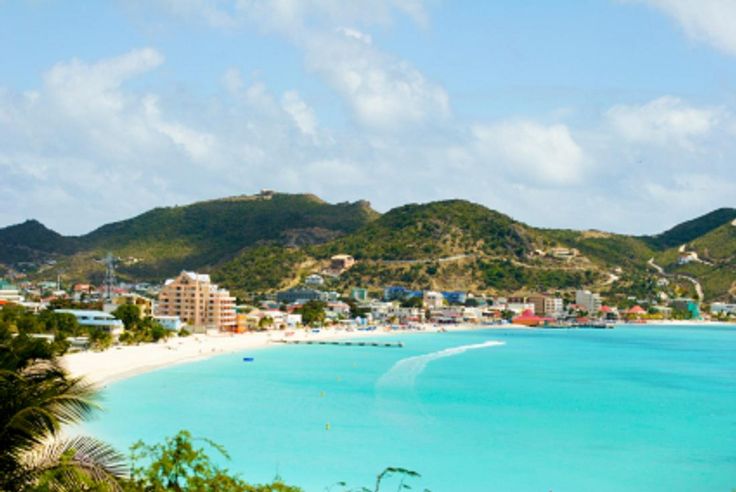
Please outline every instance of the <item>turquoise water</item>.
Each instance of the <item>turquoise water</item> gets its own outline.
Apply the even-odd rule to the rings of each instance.
[[[405,348],[355,348],[324,346],[287,346],[250,351],[256,362],[244,363],[240,353],[164,369],[113,384],[104,393],[105,412],[90,426],[93,433],[123,448],[139,438],[153,442],[184,428],[225,445],[233,457],[227,466],[252,481],[268,481],[278,473],[285,481],[303,486],[308,491],[322,491],[340,479],[352,486],[372,485],[376,473],[388,465],[416,469],[423,477],[409,482],[414,490],[451,491],[597,491],[730,491],[736,487],[736,329],[732,327],[645,327],[598,330],[495,330],[398,336]]]

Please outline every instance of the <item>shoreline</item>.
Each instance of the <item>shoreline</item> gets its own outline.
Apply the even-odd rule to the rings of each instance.
[[[194,334],[183,338],[174,336],[164,342],[126,346],[118,345],[101,352],[85,351],[65,355],[61,358],[62,364],[74,377],[83,377],[89,382],[101,388],[112,383],[171,366],[195,362],[217,356],[231,353],[262,349],[270,346],[286,344],[273,344],[280,340],[339,340],[351,338],[407,335],[425,333],[438,333],[442,332],[504,329],[525,330],[536,330],[541,328],[513,324],[495,325],[462,324],[454,325],[432,325],[426,324],[420,329],[377,329],[373,331],[348,331],[344,329],[322,328],[316,333],[310,330],[298,329],[289,331],[275,330],[237,334],[220,334],[214,335]],[[729,325],[723,323],[704,321],[672,321],[658,320],[640,324],[617,323],[616,326],[632,326],[644,329],[649,325],[693,326],[708,325]]]
[[[218,334],[214,335],[194,334],[183,338],[174,336],[164,342],[135,345],[118,345],[101,352],[87,351],[73,353],[65,355],[61,358],[62,364],[74,377],[84,377],[86,381],[100,387],[145,373],[180,364],[195,362],[221,355],[249,350],[257,350],[272,346],[287,345],[273,342],[284,340],[304,341],[309,340],[338,340],[352,338],[407,335],[412,334],[478,330],[499,328],[526,329],[527,327],[515,325],[483,326],[462,324],[451,326],[442,326],[424,325],[423,329],[382,330],[366,331],[349,331],[342,329],[322,328],[316,333],[309,330],[298,329],[292,330],[274,330],[237,334]]]

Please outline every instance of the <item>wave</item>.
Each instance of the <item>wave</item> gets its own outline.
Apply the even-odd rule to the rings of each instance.
[[[488,341],[478,344],[472,344],[449,348],[427,354],[405,358],[398,361],[385,373],[380,377],[376,384],[377,387],[412,387],[416,379],[424,370],[429,363],[439,359],[456,356],[471,350],[476,350],[496,346],[505,345],[505,342],[497,341]]]

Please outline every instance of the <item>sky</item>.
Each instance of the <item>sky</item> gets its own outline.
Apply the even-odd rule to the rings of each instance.
[[[367,200],[380,212],[403,204],[455,198],[472,200],[534,226],[605,230],[624,233],[655,233],[717,208],[736,205],[736,0],[497,0],[489,3],[472,0],[126,0],[102,2],[39,0],[0,2],[0,227],[34,218],[62,234],[80,234],[151,209],[270,189],[293,193],[310,192],[332,202]]]

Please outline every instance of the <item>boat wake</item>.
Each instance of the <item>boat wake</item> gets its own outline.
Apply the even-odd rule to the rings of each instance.
[[[472,344],[454,347],[427,354],[405,358],[395,363],[393,367],[380,377],[376,384],[377,388],[388,387],[412,387],[416,379],[424,370],[429,363],[439,359],[456,356],[471,350],[476,350],[496,346],[505,345],[505,342],[497,341],[487,341],[479,344]]]

